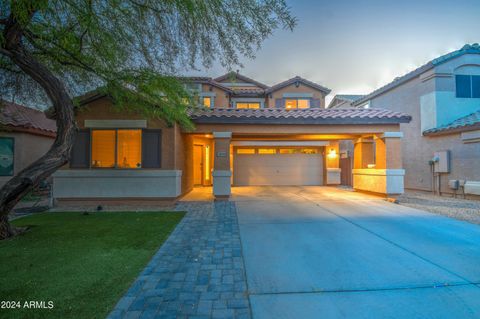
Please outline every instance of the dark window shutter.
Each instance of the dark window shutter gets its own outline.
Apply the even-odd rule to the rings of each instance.
[[[318,99],[312,98],[310,102],[310,107],[313,108],[320,108],[320,99]]]
[[[161,168],[161,130],[146,129],[142,131],[142,168]]]
[[[70,168],[89,168],[90,156],[90,132],[89,128],[84,130],[79,130],[76,135],[74,145],[71,152],[70,161]]]
[[[285,99],[283,98],[279,98],[281,99],[275,99],[275,107],[278,108],[284,108],[285,106]]]

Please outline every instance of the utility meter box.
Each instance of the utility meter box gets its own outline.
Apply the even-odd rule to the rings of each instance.
[[[434,163],[434,171],[437,173],[449,173],[450,171],[450,153],[449,149],[444,151],[438,151],[434,153],[434,158],[437,159]]]

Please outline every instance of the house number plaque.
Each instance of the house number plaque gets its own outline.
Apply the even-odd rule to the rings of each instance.
[[[217,157],[226,157],[227,155],[227,153],[225,152],[219,151],[221,152],[217,152]]]

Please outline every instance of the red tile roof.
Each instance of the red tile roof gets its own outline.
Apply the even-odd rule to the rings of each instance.
[[[256,96],[260,95],[264,95],[265,91],[266,90],[261,89],[251,88],[248,89],[244,88],[233,88],[233,93],[234,95],[243,96],[252,96],[252,95]]]
[[[0,101],[0,124],[8,127],[14,130],[24,131],[42,135],[50,136],[54,137],[56,133],[56,125],[55,121],[48,119],[43,111],[41,111],[14,103],[5,101]]]
[[[311,81],[305,79],[299,76],[295,76],[295,77],[282,82],[275,85],[271,87],[266,90],[266,93],[270,93],[295,83],[303,83],[303,84],[311,87],[312,88],[322,91],[326,94],[330,94],[331,90],[325,87]]]
[[[212,109],[198,108],[189,110],[189,115],[194,123],[233,123],[256,124],[379,124],[406,123],[410,122],[411,118],[408,114],[382,109],[323,109],[317,108],[289,110],[272,108],[258,109]]]
[[[249,83],[251,83],[261,88],[266,89],[268,88],[268,86],[262,83],[252,79],[237,72],[232,71],[225,74],[214,79],[213,80],[217,82],[221,82],[225,80],[230,80],[228,79],[236,80],[236,79]]]

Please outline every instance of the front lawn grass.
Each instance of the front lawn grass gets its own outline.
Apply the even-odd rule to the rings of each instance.
[[[88,215],[69,212],[67,213],[41,213],[16,220],[12,223],[16,226],[32,226],[27,233],[8,240],[0,241],[0,301],[20,301],[23,308],[25,301],[53,301],[54,309],[23,309],[9,310],[0,308],[0,318],[105,318],[171,232],[185,214],[177,212],[101,212]]]

